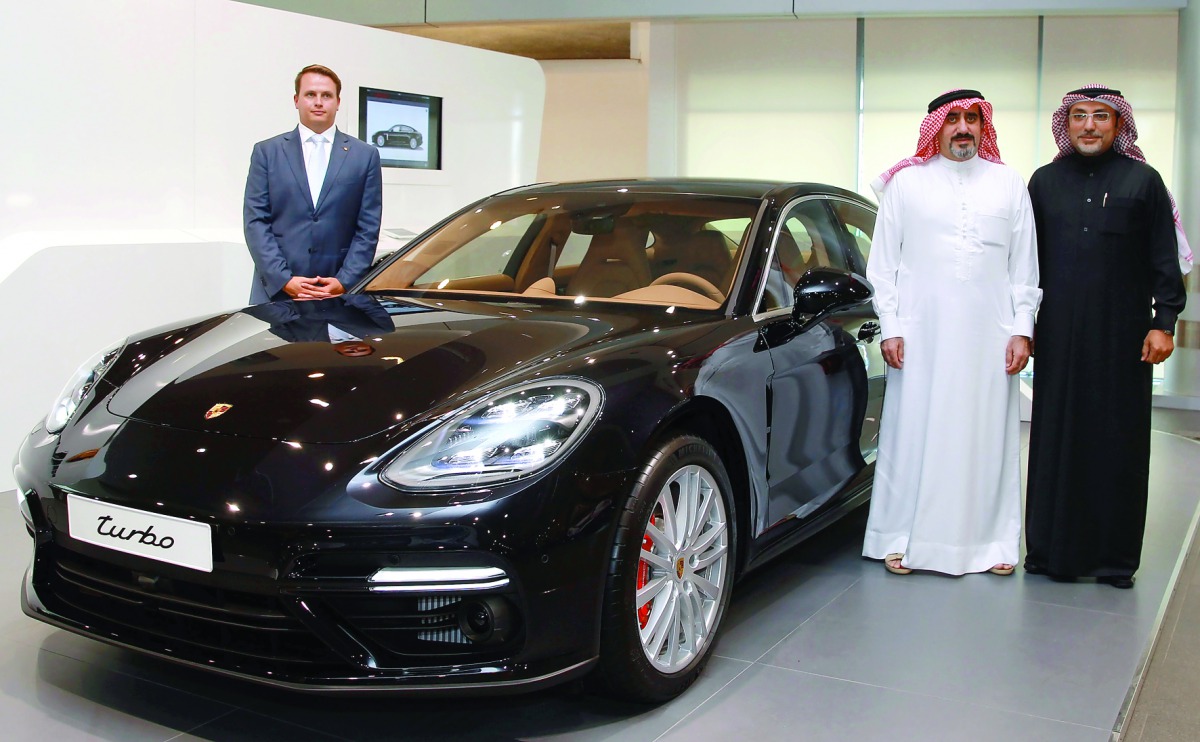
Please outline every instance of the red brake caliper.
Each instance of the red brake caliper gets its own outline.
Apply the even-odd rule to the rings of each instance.
[[[636,589],[640,590],[649,582],[650,572],[650,564],[643,559],[639,561],[636,585]],[[639,625],[641,628],[645,628],[648,622],[653,601],[651,600],[637,610]],[[642,546],[642,550],[648,552],[652,550],[653,544],[649,536],[644,536]],[[652,516],[649,523],[656,526],[657,516]]]

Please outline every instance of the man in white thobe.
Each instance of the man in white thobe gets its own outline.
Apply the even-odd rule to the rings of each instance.
[[[1026,186],[1017,172],[1001,163],[990,104],[975,90],[952,90],[930,103],[915,155],[898,163],[872,184],[881,200],[867,274],[875,289],[874,305],[882,327],[881,351],[889,367],[873,493],[863,555],[882,560],[889,571],[902,575],[919,568],[954,575],[986,571],[1010,575],[1019,555],[1021,524],[1018,382],[1016,376],[1027,364],[1040,292],[1033,216]]]

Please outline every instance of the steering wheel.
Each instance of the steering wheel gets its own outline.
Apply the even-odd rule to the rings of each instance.
[[[652,286],[661,285],[673,285],[699,293],[719,303],[724,303],[725,295],[713,284],[704,278],[694,274],[685,272],[670,272],[655,279],[648,285]]]

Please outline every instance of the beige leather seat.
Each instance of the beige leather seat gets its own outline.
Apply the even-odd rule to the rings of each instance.
[[[691,273],[705,279],[723,291],[727,291],[733,262],[725,238],[721,233],[710,230],[701,230],[690,236],[684,248],[679,254],[679,261],[674,271]]]
[[[610,297],[649,285],[651,278],[650,269],[646,253],[647,230],[628,224],[619,224],[613,232],[595,235],[577,270],[566,287],[566,294],[599,297]]]
[[[548,297],[556,297],[557,295],[554,279],[550,277],[545,277],[536,281],[523,291],[523,295],[529,296]]]

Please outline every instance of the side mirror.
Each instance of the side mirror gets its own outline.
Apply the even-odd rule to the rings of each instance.
[[[868,281],[862,276],[846,271],[823,267],[811,269],[801,276],[794,289],[793,319],[801,324],[804,329],[822,320],[831,313],[866,303],[872,298],[874,291]]]

